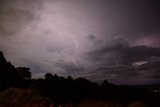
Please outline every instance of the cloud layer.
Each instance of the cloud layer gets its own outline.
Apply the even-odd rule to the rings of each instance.
[[[6,0],[0,2],[0,48],[4,53],[9,61],[10,61],[17,66],[25,66],[30,68],[35,78],[43,75],[48,72],[55,73],[66,76],[71,75],[75,77],[82,76],[95,81],[100,81],[107,78],[110,82],[130,84],[137,84],[158,83],[159,81],[160,70],[158,66],[160,62],[160,40],[159,33],[160,24],[159,1],[145,0],[119,0],[121,1],[113,0],[76,0],[35,0]]]

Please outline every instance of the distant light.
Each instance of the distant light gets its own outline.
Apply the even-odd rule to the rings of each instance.
[[[148,61],[136,61],[138,62],[134,62],[132,65],[136,67],[139,66],[143,65],[148,63]]]

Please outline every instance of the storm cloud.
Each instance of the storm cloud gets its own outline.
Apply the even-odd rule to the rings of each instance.
[[[122,40],[122,38],[118,38],[120,39],[113,40],[108,43],[107,46],[103,46],[88,52],[85,55],[86,60],[88,60],[92,62],[92,64],[95,64],[90,70],[88,77],[93,80],[97,77],[97,80],[101,81],[105,79],[106,78],[108,78],[108,80],[113,81],[118,84],[122,83],[127,84],[128,81],[133,84],[138,84],[142,82],[146,84],[149,82],[150,79],[150,83],[154,83],[156,81],[154,80],[159,81],[158,76],[159,78],[160,72],[160,67],[159,69],[160,59],[160,49],[146,46],[132,46],[127,43],[126,40]]]
[[[4,53],[8,60],[17,66],[25,66],[30,68],[35,78],[43,75],[48,72],[66,76],[71,75],[77,77],[82,76],[90,79],[94,81],[102,81],[103,79],[107,79],[111,82],[119,84],[123,83],[128,84],[140,84],[155,83],[159,82],[160,68],[159,70],[160,56],[160,20],[160,4],[158,0],[105,0],[39,0],[2,0],[0,3],[0,48]]]

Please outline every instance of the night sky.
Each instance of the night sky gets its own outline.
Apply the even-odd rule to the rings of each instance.
[[[159,0],[0,0],[0,50],[3,51],[7,60],[17,67],[22,66],[29,67],[34,77],[43,77],[45,73],[49,72],[54,74],[56,73],[63,76],[83,77],[95,81],[101,81],[106,79],[110,82],[117,84],[145,84],[160,83],[160,4]]]

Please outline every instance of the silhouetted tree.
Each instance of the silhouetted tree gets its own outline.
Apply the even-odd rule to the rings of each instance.
[[[7,62],[2,52],[0,52],[0,88],[5,88],[16,85],[18,81],[19,77],[14,66],[9,62]]]
[[[67,79],[68,81],[73,82],[73,78],[70,76],[68,76]]]
[[[46,73],[45,75],[45,79],[48,80],[52,80],[54,76],[50,73]]]
[[[104,80],[102,84],[100,85],[104,87],[105,87],[109,85],[108,81],[106,80]]]
[[[6,61],[6,60],[1,50],[0,53],[0,63],[5,63]]]
[[[23,67],[20,67],[16,68],[16,69],[20,77],[24,79],[30,79],[31,77],[31,75],[30,68]]]
[[[53,77],[55,81],[58,81],[60,78],[56,73]]]

